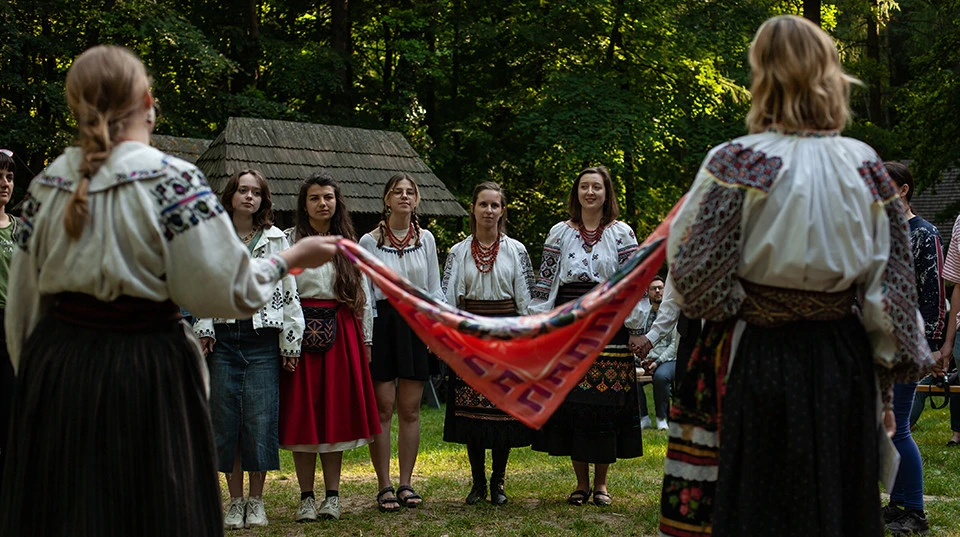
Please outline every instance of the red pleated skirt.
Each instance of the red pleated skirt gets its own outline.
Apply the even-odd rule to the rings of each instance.
[[[301,299],[304,307],[337,308],[337,336],[331,348],[324,353],[303,352],[294,372],[281,371],[280,397],[279,443],[282,448],[294,451],[323,453],[341,451],[368,444],[381,432],[374,391],[365,350],[360,322],[348,307],[333,300]]]

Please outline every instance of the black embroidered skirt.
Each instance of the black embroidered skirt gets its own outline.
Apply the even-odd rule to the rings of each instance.
[[[7,537],[38,537],[217,536],[223,534],[221,500],[202,367],[195,344],[189,340],[175,306],[123,298],[117,301],[125,304],[117,318],[98,318],[117,305],[74,296],[40,322],[26,343],[21,356],[18,389],[15,397],[8,457],[0,492],[0,535]]]
[[[447,400],[443,436],[444,441],[465,444],[476,445],[485,449],[498,449],[529,446],[532,441],[533,430],[499,409],[485,397],[467,384],[452,369],[448,369]],[[470,300],[463,306],[466,311],[488,316],[509,316],[516,315],[516,308],[513,300],[499,301],[474,301]]]
[[[731,369],[723,402],[718,477],[713,519],[713,533],[716,537],[750,535],[849,537],[882,535],[878,482],[878,432],[875,379],[871,347],[861,324],[854,315],[838,321],[799,321],[776,327],[746,326]]]
[[[604,349],[576,387],[569,393],[562,404],[541,430],[536,432],[532,446],[534,450],[560,456],[570,456],[573,461],[592,463],[612,463],[619,459],[638,457],[642,455],[642,440],[634,358],[628,347],[629,336],[626,329],[621,328]],[[587,292],[592,286],[562,286],[557,300],[558,304],[571,300]]]

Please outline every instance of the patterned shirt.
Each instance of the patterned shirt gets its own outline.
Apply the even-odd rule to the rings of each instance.
[[[946,312],[945,305],[946,296],[943,281],[940,275],[944,263],[941,238],[936,227],[919,216],[915,216],[909,220],[911,242],[913,251],[918,295],[918,305],[925,324],[925,336],[929,343],[939,345],[943,341]]]

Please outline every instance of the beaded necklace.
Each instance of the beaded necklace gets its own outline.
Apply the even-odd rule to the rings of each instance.
[[[581,222],[578,227],[578,231],[583,243],[584,250],[588,253],[592,252],[593,246],[599,242],[606,227],[602,224],[592,231],[588,231]]]
[[[258,230],[258,229],[255,225],[250,232],[250,233],[245,236],[240,238],[243,243],[245,244],[249,244],[251,240],[255,237]]]
[[[485,246],[474,236],[471,245],[471,253],[475,264],[478,271],[485,274],[491,271],[498,255],[500,244],[500,236],[499,232],[496,239],[491,245]]]
[[[398,251],[398,257],[403,257],[404,253],[404,249],[408,247],[414,235],[414,228],[412,220],[411,222],[406,235],[402,240],[397,237],[388,223],[385,227],[385,231],[389,244]]]

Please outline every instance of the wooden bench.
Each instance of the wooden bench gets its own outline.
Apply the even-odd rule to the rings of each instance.
[[[916,390],[918,393],[941,394],[960,394],[960,386],[954,385],[946,386],[946,388],[934,385],[922,384],[918,385]]]

